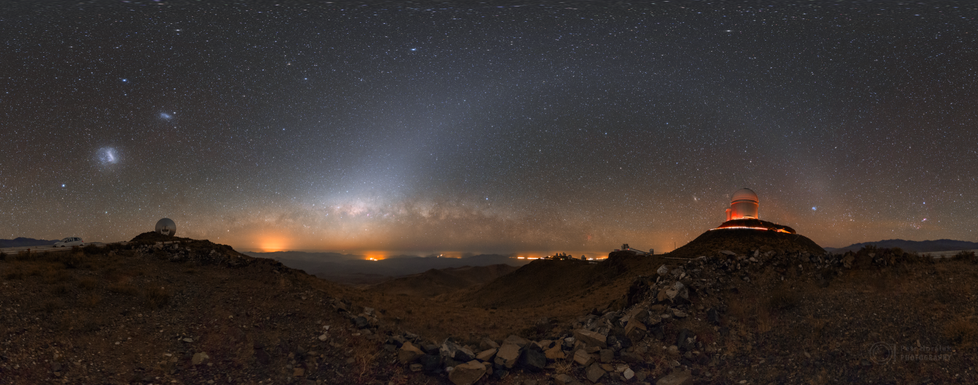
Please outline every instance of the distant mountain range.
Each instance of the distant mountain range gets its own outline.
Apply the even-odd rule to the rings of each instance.
[[[978,249],[978,243],[964,241],[945,239],[922,241],[913,241],[896,239],[868,242],[854,244],[843,248],[825,248],[825,250],[834,253],[843,253],[849,251],[857,251],[866,246],[871,245],[880,248],[899,248],[908,252],[919,252],[917,253]]]
[[[476,255],[459,258],[445,258],[410,256],[397,256],[375,261],[368,260],[362,255],[344,254],[324,252],[314,253],[290,251],[269,253],[257,252],[243,252],[243,254],[254,257],[274,259],[291,268],[303,270],[308,274],[331,281],[352,284],[374,284],[395,277],[421,273],[431,269],[459,268],[465,266],[486,266],[503,264],[514,266],[519,266],[530,262],[525,260],[518,260],[505,255]]]
[[[6,239],[0,239],[0,248],[17,247],[43,246],[47,246],[52,245],[59,240],[42,240],[30,238],[19,237],[12,240]]]

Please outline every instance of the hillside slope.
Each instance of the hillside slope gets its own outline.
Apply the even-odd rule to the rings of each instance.
[[[304,380],[353,383],[383,371],[381,367],[362,367],[376,363],[357,354],[355,347],[369,344],[376,347],[370,336],[352,324],[346,314],[355,308],[337,298],[349,290],[282,266],[279,262],[242,256],[227,246],[181,238],[161,238],[145,234],[129,243],[37,254],[0,255],[0,346],[0,384],[77,383],[127,384],[132,383],[257,383],[271,379],[276,383],[290,383]]]
[[[824,254],[825,250],[820,246],[803,235],[797,234],[788,234],[769,231],[762,231],[742,229],[708,230],[689,243],[667,254],[668,257],[683,258],[694,258],[706,255],[711,255],[719,251],[727,250],[740,254],[744,254],[756,250],[762,252],[770,251],[787,252],[804,252],[818,254]]]
[[[972,242],[945,239],[921,241],[913,241],[898,239],[892,239],[873,242],[869,242],[859,243],[837,249],[830,249],[834,253],[843,253],[849,251],[855,252],[867,246],[882,248],[898,248],[910,252],[919,252],[917,253],[930,252],[968,250],[978,249],[978,243]]]
[[[425,297],[432,297],[487,283],[518,269],[517,267],[506,265],[492,265],[488,266],[465,266],[456,268],[432,269],[421,273],[393,279],[371,286],[367,291],[377,293],[385,293],[391,295],[405,295]]]

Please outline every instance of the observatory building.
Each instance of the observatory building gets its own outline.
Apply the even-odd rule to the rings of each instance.
[[[155,232],[164,235],[171,236],[175,236],[176,226],[174,221],[168,218],[164,218],[159,220],[156,224],[155,228]]]
[[[726,209],[726,221],[744,219],[758,219],[758,209],[759,203],[758,198],[755,192],[748,188],[744,188],[735,192],[732,198],[730,207]]]
[[[730,207],[726,209],[726,221],[714,230],[729,229],[744,229],[770,231],[792,234],[797,233],[792,228],[765,221],[759,219],[758,215],[759,201],[756,193],[749,188],[744,188],[735,192],[732,197]]]

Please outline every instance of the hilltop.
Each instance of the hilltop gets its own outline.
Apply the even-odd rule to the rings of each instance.
[[[820,254],[826,252],[823,248],[803,235],[797,234],[789,234],[771,231],[761,231],[741,229],[708,230],[689,243],[667,254],[668,256],[678,258],[694,258],[705,255],[709,255],[718,251],[726,250],[741,254],[756,250],[763,252],[771,251],[786,252],[802,252]]]

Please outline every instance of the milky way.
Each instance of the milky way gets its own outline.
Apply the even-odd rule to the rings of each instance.
[[[722,222],[732,192],[747,186],[760,196],[760,218],[792,227],[825,247],[891,238],[976,240],[978,225],[978,80],[978,11],[970,1],[911,4],[888,2],[674,2],[640,5],[581,2],[456,6],[439,3],[270,3],[96,1],[71,3],[23,2],[0,9],[0,36],[4,49],[0,86],[0,237],[58,238],[77,235],[91,241],[120,241],[150,230],[160,217],[173,218],[181,235],[226,243],[243,250],[279,250],[542,253],[556,251],[605,253],[621,244],[667,252]]]

